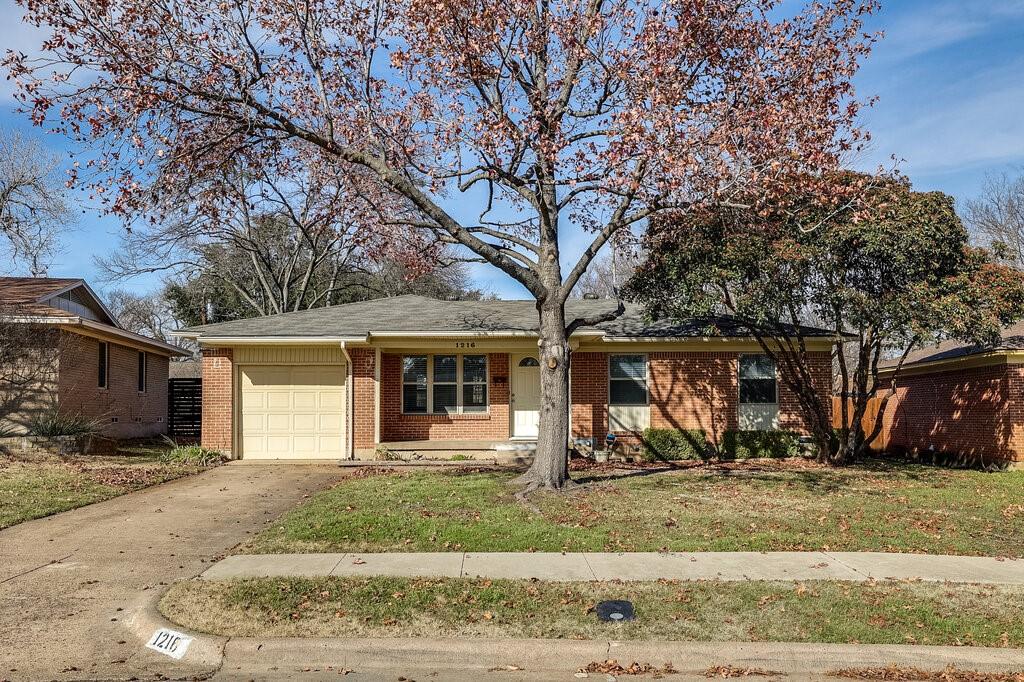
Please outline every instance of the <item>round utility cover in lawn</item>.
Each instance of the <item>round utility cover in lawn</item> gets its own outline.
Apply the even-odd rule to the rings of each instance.
[[[601,602],[596,605],[596,611],[598,616],[601,621],[610,622],[631,621],[636,619],[633,605],[630,601],[622,600],[610,600]]]

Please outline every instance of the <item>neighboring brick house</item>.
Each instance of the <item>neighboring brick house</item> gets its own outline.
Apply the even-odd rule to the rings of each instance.
[[[936,455],[966,464],[994,464],[1024,465],[1024,322],[1004,329],[1001,341],[993,346],[981,346],[951,341],[914,352],[908,356],[898,374],[892,361],[879,370],[880,392],[887,392],[895,383],[895,391],[886,405],[880,437],[873,445],[876,449],[920,455]]]
[[[113,438],[146,437],[166,432],[168,365],[170,356],[186,355],[174,346],[122,329],[91,288],[81,279],[33,278],[0,278],[0,320],[9,339],[22,334],[20,345],[33,345],[31,354],[20,354],[0,371],[0,428],[18,433],[28,432],[39,418],[51,412],[83,417],[96,423],[100,434]]]
[[[191,328],[177,334],[198,341],[203,355],[203,445],[244,458],[372,458],[378,446],[407,451],[434,450],[472,455],[527,450],[538,434],[541,371],[537,351],[537,313],[534,301],[442,301],[416,296],[403,296]],[[703,429],[715,443],[729,430],[778,428],[809,433],[795,398],[779,379],[771,359],[727,317],[681,324],[644,322],[638,309],[629,305],[625,314],[612,322],[578,329],[571,338],[571,432],[575,441],[600,444],[610,430],[632,446],[646,428]],[[804,329],[823,399],[830,405],[832,335],[822,330]],[[613,304],[608,301],[576,300],[567,303],[567,317],[589,317]]]

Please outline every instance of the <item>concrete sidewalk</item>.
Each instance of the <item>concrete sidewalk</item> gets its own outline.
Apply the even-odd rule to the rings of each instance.
[[[258,577],[385,576],[537,579],[552,581],[651,581],[661,579],[737,581],[762,580],[794,581],[815,580],[863,581],[888,579],[939,582],[1024,585],[1024,560],[973,557],[857,552],[712,552],[704,553],[376,553],[241,555],[227,557],[206,570],[200,577],[209,580]]]

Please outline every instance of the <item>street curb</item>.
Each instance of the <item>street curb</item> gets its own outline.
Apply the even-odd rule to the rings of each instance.
[[[144,593],[130,609],[127,616],[120,621],[139,641],[139,646],[145,646],[155,631],[161,628],[168,628],[187,635],[193,639],[181,663],[215,669],[221,666],[224,656],[224,648],[230,638],[192,632],[166,619],[158,610],[158,604],[166,590],[151,590]]]
[[[573,672],[591,663],[613,659],[626,666],[635,661],[661,667],[671,663],[678,672],[699,674],[714,666],[764,669],[789,674],[822,674],[842,668],[878,668],[892,665],[940,671],[949,665],[981,672],[1024,672],[1024,649],[907,645],[822,644],[817,643],[637,641],[535,639],[355,638],[297,638],[223,637],[192,632],[164,618],[156,608],[163,593],[152,591],[140,598],[123,622],[143,646],[157,629],[164,627],[182,632],[194,638],[182,663],[214,670],[230,669],[233,674],[256,674],[331,667],[365,670],[433,669],[455,671],[482,671],[517,668],[532,672]]]
[[[625,642],[529,639],[354,639],[232,638],[225,646],[224,666],[237,674],[256,674],[270,670],[306,669],[310,667],[364,670],[369,669],[400,671],[404,668],[473,671],[519,668],[531,672],[573,672],[591,663],[613,659],[626,666],[633,662],[661,667],[669,663],[681,673],[701,674],[714,665],[766,669],[788,674],[822,674],[842,668],[876,668],[894,665],[940,671],[948,665],[983,672],[1013,672],[1024,670],[1024,650],[990,648],[899,645],[857,645],[721,642]]]

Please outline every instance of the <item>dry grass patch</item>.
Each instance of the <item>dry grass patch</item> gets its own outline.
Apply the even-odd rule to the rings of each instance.
[[[112,498],[142,488],[200,472],[207,467],[160,462],[160,456],[166,447],[150,447],[137,447],[112,455],[97,456],[15,455],[0,455],[0,528]]]
[[[578,471],[573,475],[588,486],[569,494],[539,494],[531,499],[542,512],[538,516],[514,500],[509,482],[514,474],[479,470],[389,473],[346,480],[331,490],[321,492],[277,521],[240,550],[247,553],[429,551],[792,551],[809,550],[921,552],[934,554],[1024,556],[1024,515],[1019,510],[1024,471],[994,473],[876,462],[845,468],[831,468],[804,461],[750,461],[719,464],[687,464],[675,470]]]
[[[925,670],[913,667],[888,666],[883,668],[857,668],[837,670],[829,672],[830,676],[849,679],[872,680],[882,680],[904,682],[1024,682],[1024,672],[998,673],[991,673],[963,670],[953,666],[949,666],[940,671],[932,670]]]
[[[166,617],[188,628],[227,636],[370,637],[514,637],[704,641],[781,641],[842,643],[968,645],[1003,647],[1024,647],[1024,588],[906,583],[846,583],[823,581],[804,583],[753,582],[737,583],[659,581],[647,583],[551,583],[517,580],[373,578],[253,579],[219,582],[195,580],[175,584],[159,604]],[[630,599],[636,607],[637,620],[623,623],[601,623],[593,610],[596,603],[608,599]]]

